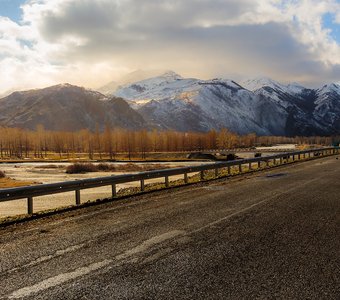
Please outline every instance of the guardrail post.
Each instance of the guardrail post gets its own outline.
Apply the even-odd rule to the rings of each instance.
[[[301,155],[299,153],[298,155],[298,160],[302,159],[301,158]]]
[[[284,158],[280,157],[280,164],[283,164],[283,159]]]
[[[188,184],[188,174],[186,173],[184,173],[184,183],[187,184]]]
[[[140,183],[141,187],[141,188],[142,193],[145,189],[145,183],[144,179],[141,179]]]
[[[242,164],[239,164],[238,168],[239,166],[239,173],[242,173]]]
[[[168,189],[169,185],[169,176],[165,176],[165,185]]]
[[[249,170],[252,170],[252,165],[250,161],[249,164]]]
[[[79,190],[75,190],[76,204],[76,205],[80,205],[81,203],[80,194],[80,190],[78,189]]]
[[[200,171],[200,180],[204,180],[204,171]]]
[[[112,198],[116,197],[117,195],[117,193],[116,184],[112,184]]]
[[[269,167],[269,159],[267,159],[266,162],[266,166]]]
[[[229,164],[227,168],[228,175],[232,174],[231,173],[231,166]]]
[[[258,167],[260,170],[261,166],[261,161],[258,161]]]
[[[308,155],[309,158],[311,158],[311,152],[309,152]]]
[[[27,200],[27,213],[30,215],[34,214],[33,213],[33,197],[28,197]]]
[[[217,167],[215,170],[215,177],[218,177],[219,175],[219,169]]]

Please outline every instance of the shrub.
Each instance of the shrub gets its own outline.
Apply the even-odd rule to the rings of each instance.
[[[90,172],[95,172],[97,171],[97,167],[94,164],[90,163],[74,163],[76,164],[69,165],[66,169],[66,173],[71,174],[76,174]]]
[[[96,166],[98,171],[108,172],[111,171],[116,171],[116,167],[114,165],[103,163],[101,163]]]
[[[5,178],[6,177],[5,172],[0,170],[0,178]]]
[[[43,165],[37,166],[34,168],[41,169],[60,169],[64,167],[61,165],[47,164],[49,165]]]

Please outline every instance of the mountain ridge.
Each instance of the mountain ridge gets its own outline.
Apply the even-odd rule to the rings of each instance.
[[[88,129],[93,131],[97,128],[102,131],[106,125],[131,129],[148,128],[148,125],[142,117],[128,105],[126,101],[117,97],[109,97],[104,95],[99,92],[68,84],[61,84],[41,89],[34,89],[26,91],[15,92],[6,97],[0,99],[0,126],[25,128],[35,130],[37,125],[43,125],[46,130],[77,131],[77,130]]]
[[[33,129],[40,123],[47,129],[75,131],[87,128],[93,131],[98,126],[102,131],[106,124],[127,129],[156,128],[163,130],[194,131],[204,132],[226,128],[239,134],[257,133],[259,135],[284,135],[288,136],[303,135],[331,135],[340,133],[340,83],[330,83],[316,89],[307,88],[297,83],[282,84],[269,78],[259,78],[240,83],[230,79],[216,78],[208,80],[193,78],[185,78],[172,71],[167,71],[159,75],[119,86],[113,94],[109,95],[65,83],[41,89],[15,92],[0,100],[0,126],[19,127]]]
[[[257,79],[241,84],[229,79],[221,79],[203,80],[191,78],[184,78],[174,72],[172,77],[162,75],[125,85],[116,90],[114,95],[122,97],[147,120],[154,123],[159,127],[166,129],[207,131],[211,129],[219,129],[226,127],[240,134],[244,134],[254,132],[261,135],[323,135],[336,134],[340,132],[339,118],[337,114],[339,109],[337,99],[340,99],[340,85],[333,83],[318,89],[307,88],[297,83],[292,83],[285,85],[268,78]],[[189,120],[184,120],[187,115]],[[326,119],[331,116],[330,121]]]

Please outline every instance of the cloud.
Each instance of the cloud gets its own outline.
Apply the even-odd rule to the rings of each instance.
[[[173,69],[185,75],[205,78],[220,76],[248,77],[262,75],[270,76],[282,81],[299,81],[312,84],[339,80],[340,47],[332,38],[328,29],[323,27],[322,19],[325,14],[340,11],[340,4],[334,0],[317,1],[313,0],[170,0],[31,0],[22,5],[23,15],[20,25],[0,16],[0,77],[6,72],[10,72],[11,78],[0,83],[0,91],[18,85],[26,86],[64,81],[94,87],[109,81],[135,69]]]

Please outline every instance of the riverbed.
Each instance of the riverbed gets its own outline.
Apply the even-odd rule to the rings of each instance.
[[[34,163],[6,163],[0,164],[0,170],[4,171],[7,176],[16,180],[33,182],[37,184],[44,184],[93,178],[135,173],[137,172],[94,172],[79,174],[66,174],[66,167],[72,163]],[[34,197],[34,212],[66,206],[73,205],[75,201],[74,191],[64,193],[38,197]],[[22,214],[25,214],[27,209],[27,199],[18,200],[0,203],[0,218]],[[82,190],[81,193],[81,202],[94,201],[98,199],[108,198],[112,196],[111,186]],[[213,163],[208,161],[188,161],[186,162],[169,162],[155,163],[158,165],[163,165],[170,168],[190,166],[196,166],[202,164]],[[118,192],[122,188],[136,187],[141,184],[138,182],[131,182],[117,185]],[[151,183],[164,182],[163,178],[146,180],[146,184]],[[184,176],[172,176],[169,180],[174,180],[182,178]],[[122,164],[120,163],[109,163],[112,164]]]

